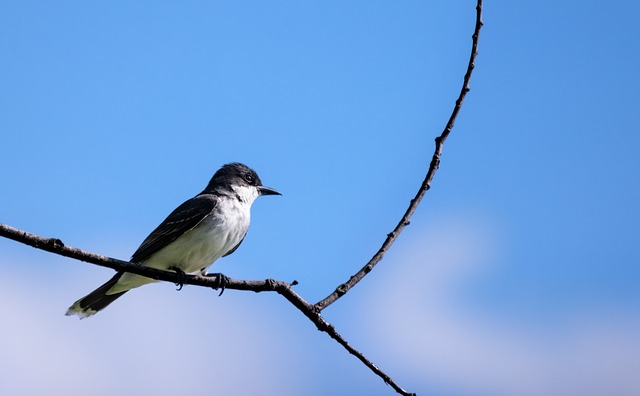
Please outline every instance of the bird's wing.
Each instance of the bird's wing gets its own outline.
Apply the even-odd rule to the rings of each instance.
[[[217,203],[216,197],[211,195],[199,195],[188,200],[175,209],[142,243],[132,256],[131,262],[140,262],[145,260],[158,251],[200,223],[213,210]]]

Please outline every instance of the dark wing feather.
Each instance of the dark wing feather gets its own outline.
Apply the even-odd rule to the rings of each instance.
[[[206,195],[202,194],[190,199],[182,204],[177,208],[144,240],[140,246],[132,256],[131,262],[140,262],[145,260],[158,251],[169,244],[201,222],[213,210],[217,203],[216,197],[212,195]]]

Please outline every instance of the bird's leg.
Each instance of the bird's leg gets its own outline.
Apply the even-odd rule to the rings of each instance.
[[[216,277],[217,281],[216,285],[212,287],[215,290],[221,289],[221,290],[219,294],[220,297],[223,293],[225,289],[226,285],[229,281],[228,277],[221,273],[204,273],[201,275],[208,277]]]
[[[175,271],[178,275],[179,280],[176,284],[177,287],[178,285],[177,291],[180,291],[183,287],[186,274],[182,269],[176,266],[169,267],[169,269]]]

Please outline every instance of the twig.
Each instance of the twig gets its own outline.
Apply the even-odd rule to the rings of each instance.
[[[0,236],[43,250],[63,256],[105,267],[111,268],[118,271],[124,271],[133,273],[158,280],[215,288],[219,285],[217,277],[210,277],[198,275],[181,275],[171,271],[165,271],[143,266],[133,263],[85,251],[81,249],[65,245],[60,239],[43,237],[0,223]],[[334,327],[322,317],[316,307],[305,300],[291,288],[298,282],[290,283],[268,279],[263,281],[253,280],[238,280],[227,278],[224,288],[258,292],[274,291],[281,295],[314,323],[319,330],[325,332],[388,384],[401,395],[413,395],[400,387],[385,373],[354,348],[343,338],[338,334]]]
[[[383,258],[385,254],[391,247],[405,228],[410,223],[410,219],[416,210],[425,194],[430,188],[431,182],[435,174],[439,167],[443,146],[453,127],[458,114],[466,95],[470,90],[469,84],[472,73],[474,69],[480,31],[483,25],[482,18],[482,0],[478,0],[476,8],[476,22],[474,32],[472,36],[472,48],[470,57],[460,93],[450,117],[441,135],[435,139],[436,147],[428,170],[426,176],[414,198],[411,201],[406,211],[392,232],[388,234],[382,245],[372,258],[355,274],[346,282],[338,286],[333,292],[323,299],[315,304],[315,305],[320,312],[336,301],[345,294],[366,276]]]

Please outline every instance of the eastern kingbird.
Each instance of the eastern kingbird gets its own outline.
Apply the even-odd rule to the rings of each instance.
[[[131,261],[146,266],[163,270],[174,270],[181,273],[192,274],[206,274],[206,270],[219,258],[233,253],[243,241],[250,223],[250,206],[259,195],[281,195],[277,190],[263,186],[255,171],[241,163],[231,163],[223,166],[216,172],[205,189],[200,193],[179,206],[146,238],[132,256]],[[66,315],[78,315],[81,319],[92,315],[103,309],[115,300],[131,289],[157,281],[150,278],[126,272],[118,272],[115,276],[91,293],[75,302],[68,310]]]

